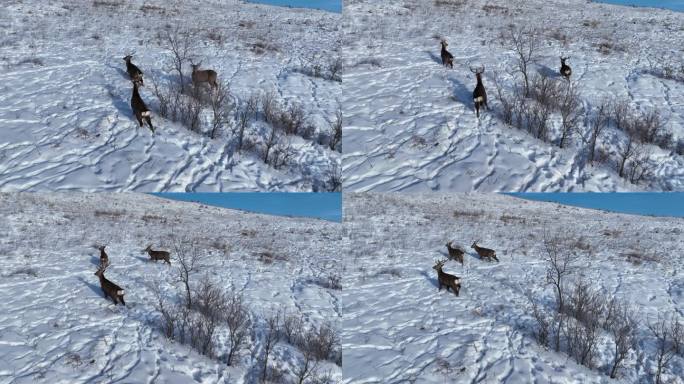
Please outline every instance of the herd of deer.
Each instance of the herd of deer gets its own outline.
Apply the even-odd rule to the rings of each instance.
[[[110,264],[110,260],[105,250],[106,245],[98,247],[100,254],[100,264],[95,274],[99,279],[101,288],[105,299],[108,297],[112,299],[116,306],[119,302],[125,306],[124,297],[125,291],[118,285],[107,279],[104,275],[105,270]],[[170,265],[170,253],[166,251],[153,251],[150,244],[143,252],[147,252],[151,260],[156,261],[160,260],[164,261]]]
[[[143,128],[143,121],[147,122],[148,126],[154,135],[154,128],[151,121],[151,112],[139,94],[139,86],[144,86],[143,73],[136,65],[131,62],[132,54],[128,54],[123,59],[126,63],[127,71],[133,84],[133,89],[131,99],[131,107],[138,122],[140,127]],[[199,70],[200,63],[196,64],[191,61],[192,73],[192,79],[193,85],[198,86],[203,83],[208,83],[213,90],[218,87],[217,78],[217,73],[212,70]]]
[[[444,272],[442,268],[447,261],[449,259],[457,261],[463,265],[465,251],[460,246],[454,246],[452,242],[448,242],[446,245],[448,252],[448,259],[442,260],[438,260],[433,267],[437,272],[438,282],[438,290],[441,290],[444,285],[447,291],[451,290],[458,297],[461,286],[461,278]],[[477,253],[480,259],[489,261],[494,260],[499,261],[494,250],[478,246],[476,240],[471,246]]]
[[[485,65],[475,68],[469,66],[471,72],[475,74],[477,82],[476,86],[473,92],[473,101],[478,119],[480,115],[480,108],[484,107],[484,108],[488,109],[487,100],[487,96],[485,88],[483,84],[481,75],[485,70]],[[441,57],[443,66],[448,67],[453,69],[454,56],[445,48],[449,45],[445,40],[441,40]],[[570,58],[561,56],[560,58],[561,62],[560,74],[567,80],[569,81],[572,71],[570,67],[565,62]]]

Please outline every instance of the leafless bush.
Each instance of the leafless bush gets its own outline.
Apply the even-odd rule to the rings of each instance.
[[[185,91],[185,80],[183,72],[184,63],[185,63],[190,59],[192,55],[193,37],[191,32],[187,29],[178,26],[174,29],[168,28],[159,34],[159,38],[165,46],[166,50],[171,53],[171,60],[172,66],[178,75],[178,79],[181,93]]]
[[[605,328],[610,332],[613,338],[614,346],[614,356],[610,374],[610,378],[616,378],[618,370],[630,351],[637,348],[637,323],[632,315],[633,311],[624,303],[614,298],[609,302],[609,306],[607,307]]]
[[[610,114],[610,102],[604,100],[594,107],[593,111],[590,115],[588,123],[589,130],[587,136],[582,136],[587,148],[590,162],[593,163],[596,159],[596,147],[601,137],[608,125]]]
[[[220,288],[213,283],[210,279],[204,278],[193,294],[193,307],[197,312],[191,316],[192,320],[189,329],[191,346],[200,353],[213,358],[215,354],[214,351],[215,346],[214,339],[217,329],[221,322],[227,303],[227,299]]]
[[[545,231],[544,236],[544,248],[545,252],[544,257],[546,264],[546,283],[552,285],[556,299],[556,310],[557,314],[554,319],[554,337],[554,345],[556,352],[560,351],[560,342],[561,330],[564,325],[565,315],[565,292],[566,278],[574,272],[574,266],[572,262],[575,257],[574,253],[567,247],[563,245],[564,243],[563,239],[556,237],[552,238]]]
[[[190,325],[190,309],[186,306],[173,303],[168,301],[164,296],[158,281],[151,286],[151,290],[155,296],[156,300],[154,305],[156,310],[161,316],[161,320],[160,327],[164,335],[171,340],[175,340],[181,343],[185,343],[188,333],[188,329]]]
[[[662,379],[661,377],[663,372],[667,367],[672,359],[678,354],[682,354],[684,349],[684,325],[676,313],[672,313],[668,315],[660,315],[657,321],[648,324],[648,329],[655,338],[657,350],[656,351],[656,384],[662,384]]]
[[[290,142],[288,138],[283,138],[278,132],[276,126],[272,125],[268,131],[267,136],[262,144],[263,145],[262,158],[265,163],[270,165],[277,169],[287,164],[294,154]]]
[[[271,92],[263,93],[259,100],[260,108],[263,115],[264,120],[269,123],[275,120],[278,116],[279,109],[278,107],[275,93],[272,90]]]
[[[170,84],[162,85],[158,83],[152,78],[152,89],[159,102],[157,112],[163,117],[173,121],[180,123],[190,130],[201,133],[200,121],[200,114],[203,108],[202,98],[199,88],[190,86],[187,95],[183,93],[179,85]]]
[[[566,310],[570,316],[565,322],[564,333],[568,347],[569,354],[575,358],[578,363],[592,368],[596,351],[597,345],[601,330],[601,321],[603,310],[603,302],[600,293],[592,288],[589,284],[583,281],[578,281],[569,295]]]
[[[235,133],[237,137],[237,151],[239,152],[243,149],[244,137],[246,129],[250,121],[251,117],[257,113],[258,105],[258,97],[254,94],[252,94],[249,99],[237,108],[235,118],[236,124],[236,128]]]
[[[535,333],[536,338],[538,343],[544,347],[548,347],[549,341],[550,333],[552,325],[548,315],[545,310],[538,305],[537,302],[531,299],[532,303],[532,314],[535,320],[537,325],[537,329]]]
[[[38,270],[32,267],[22,267],[18,268],[11,272],[8,276],[13,276],[24,275],[34,277],[38,277]]]
[[[540,45],[538,32],[534,29],[516,28],[511,28],[506,32],[504,36],[517,58],[516,67],[516,72],[519,72],[523,77],[523,88],[525,97],[529,97],[530,92],[529,77],[529,69],[530,65],[535,59]]]
[[[231,96],[230,91],[227,85],[220,83],[218,87],[212,92],[210,102],[212,113],[212,127],[209,136],[211,139],[215,139],[222,128],[230,123],[230,117],[232,114],[233,106],[231,102]]]
[[[559,101],[565,87],[568,86],[566,81],[562,81],[545,75],[546,74],[537,73],[532,78],[532,82],[530,90],[530,96],[542,105],[547,106],[554,110],[558,108]]]
[[[294,313],[284,314],[283,319],[282,330],[284,335],[287,342],[293,345],[297,345],[299,342],[299,337],[303,334],[304,321],[303,317],[301,313],[293,314]]]
[[[193,308],[193,303],[192,301],[193,297],[191,287],[191,280],[200,267],[201,258],[197,244],[193,242],[178,240],[173,245],[175,255],[178,262],[176,263],[178,276],[177,277],[177,281],[182,284],[185,292],[185,304],[187,308]]]
[[[249,309],[245,303],[242,294],[234,293],[227,301],[224,311],[224,321],[228,328],[229,332],[228,344],[230,348],[226,358],[226,364],[231,365],[233,360],[236,355],[245,344],[250,332],[250,322]]]
[[[331,128],[333,133],[330,139],[329,144],[330,149],[335,151],[342,152],[342,140],[343,118],[341,105],[336,112],[335,120],[330,123]]]
[[[279,311],[274,313],[266,319],[266,322],[262,339],[262,348],[259,360],[261,364],[261,382],[266,382],[268,372],[268,362],[274,347],[280,338],[280,332],[281,314]]]
[[[584,112],[581,100],[577,88],[568,83],[563,89],[559,97],[558,106],[561,116],[561,132],[559,142],[559,147],[564,148],[566,142],[571,139],[573,133],[577,128],[584,115]]]
[[[317,360],[325,360],[330,359],[337,362],[341,359],[341,352],[339,351],[340,345],[340,339],[337,331],[331,324],[326,322],[317,327],[318,326],[312,326],[299,340],[298,347],[302,352],[310,354]]]

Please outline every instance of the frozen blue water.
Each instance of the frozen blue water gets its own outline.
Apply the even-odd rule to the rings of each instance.
[[[155,196],[176,200],[198,202],[208,205],[280,216],[289,216],[310,217],[333,221],[342,222],[342,193],[257,193],[154,193]]]
[[[328,11],[331,12],[342,13],[342,0],[247,0],[248,2],[257,3],[287,7],[302,8],[310,8]]]
[[[665,8],[677,11],[684,11],[684,0],[656,0],[658,1],[650,0],[597,0],[597,2],[607,3],[612,4],[645,7]]]
[[[684,193],[511,193],[508,195],[531,200],[554,202],[562,204],[600,210],[631,214],[655,216],[663,216],[684,217]]]

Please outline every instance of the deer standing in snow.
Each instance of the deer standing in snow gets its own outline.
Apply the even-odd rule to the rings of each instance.
[[[470,67],[471,72],[473,72],[476,76],[477,84],[473,92],[473,99],[477,117],[479,118],[480,114],[480,108],[484,107],[488,109],[487,101],[487,97],[485,88],[483,84],[481,75],[485,70],[485,66],[477,68]]]
[[[561,56],[560,58],[561,62],[561,67],[560,72],[562,76],[569,80],[572,73],[571,67],[566,64],[566,60],[567,60],[571,57],[565,57]]]
[[[135,65],[131,62],[132,56],[132,54],[127,54],[123,59],[126,63],[127,71],[132,81],[139,81],[141,85],[144,85],[143,78],[143,74],[141,70]]]
[[[442,40],[441,43],[441,54],[442,64],[449,67],[453,69],[453,55],[449,52],[448,52],[446,48],[449,44],[445,41],[447,40]]]
[[[452,243],[453,242],[447,242],[446,246],[448,250],[449,256],[450,259],[455,260],[459,262],[463,265],[464,250],[457,246],[455,248]]]
[[[486,259],[490,262],[492,258],[498,262],[499,262],[499,260],[496,255],[496,253],[494,250],[482,247],[479,247],[476,243],[480,240],[473,242],[471,248],[475,249],[475,250],[478,254],[481,260],[482,259]]]
[[[151,260],[155,261],[162,260],[171,265],[170,260],[170,253],[166,251],[158,251],[152,250],[151,245],[148,245],[146,249],[143,251],[147,252],[151,259]]]
[[[143,127],[143,118],[146,122],[154,135],[154,128],[151,122],[151,112],[142,99],[139,93],[138,86],[139,88],[139,81],[133,80],[133,89],[131,99],[131,106],[135,116],[140,126]]]
[[[442,268],[446,260],[436,261],[436,264],[432,267],[437,271],[438,279],[438,286],[440,291],[444,285],[446,287],[447,291],[451,288],[455,295],[459,297],[460,286],[461,288],[460,278],[456,276],[443,272]]]
[[[119,286],[109,280],[105,278],[104,274],[106,267],[101,265],[94,274],[99,277],[101,288],[105,297],[105,298],[110,297],[114,302],[116,306],[119,302],[125,306],[124,297],[125,291]]]

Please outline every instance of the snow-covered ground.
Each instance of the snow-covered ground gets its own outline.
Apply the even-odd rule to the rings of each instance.
[[[257,381],[259,366],[257,362],[263,347],[264,319],[279,310],[303,314],[307,327],[330,323],[338,331],[341,320],[339,290],[324,287],[327,277],[340,274],[340,224],[313,219],[276,217],[167,200],[142,194],[70,194],[0,194],[0,297],[3,303],[0,312],[0,383],[232,383],[251,383]],[[209,359],[187,346],[167,340],[158,329],[159,314],[154,311],[155,296],[151,287],[158,283],[164,296],[170,301],[177,300],[182,291],[176,283],[178,262],[172,246],[178,240],[193,241],[203,259],[191,285],[212,279],[225,292],[242,293],[249,308],[253,327],[247,346],[241,350],[232,366],[224,364],[226,328],[220,325],[214,338],[217,359]],[[98,244],[106,244],[111,264],[105,276],[125,289],[126,307],[117,306],[103,296],[95,271],[99,262]],[[283,380],[293,380],[292,371],[303,364],[303,355],[282,338],[274,347],[269,366],[284,373]],[[141,251],[149,243],[156,249],[171,249],[171,266],[152,262]],[[318,361],[316,376],[330,376],[334,382],[342,377],[341,367],[330,361]]]
[[[684,52],[684,13],[595,3],[584,0],[534,0],[514,2],[501,0],[443,1],[376,1],[352,0],[344,2],[344,42],[345,72],[343,77],[344,143],[343,168],[345,190],[357,191],[576,191],[684,190],[684,156],[650,145],[653,178],[636,186],[618,176],[614,163],[589,165],[578,137],[565,149],[537,140],[525,132],[506,125],[500,120],[501,105],[496,99],[493,79],[497,76],[508,93],[521,77],[512,73],[515,59],[502,35],[511,25],[542,31],[539,54],[530,73],[538,72],[557,77],[561,55],[570,56],[573,84],[579,91],[585,110],[590,111],[605,97],[627,99],[635,110],[646,111],[658,108],[675,140],[684,140],[684,81],[664,80],[649,73],[659,67],[663,58],[676,68],[681,68]],[[476,83],[467,65],[486,65],[483,81],[488,93],[490,110],[478,122],[473,109],[472,92]],[[599,148],[608,153],[615,152],[623,135],[611,128],[601,138]],[[446,39],[455,58],[453,70],[443,68],[440,57],[440,38]],[[551,117],[551,125],[557,129],[560,118],[558,112]]]
[[[311,9],[294,9],[247,3],[237,0],[135,0],[131,1],[115,0],[4,0],[0,13],[0,190],[7,191],[200,191],[241,191],[245,190],[314,191],[330,189],[330,178],[339,172],[340,154],[313,140],[305,140],[298,136],[282,137],[294,150],[288,164],[277,169],[265,164],[258,154],[261,148],[236,153],[234,135],[225,127],[214,140],[158,116],[158,100],[152,91],[152,78],[161,84],[175,79],[169,60],[170,55],[161,39],[167,30],[188,29],[194,36],[191,48],[194,61],[217,71],[219,81],[229,85],[233,103],[243,105],[251,95],[273,93],[280,104],[301,103],[315,132],[314,137],[330,135],[330,122],[335,121],[341,82],[304,75],[301,70],[326,57],[338,57],[340,15]],[[130,107],[132,87],[122,57],[134,51],[133,62],[145,73],[145,87],[141,89],[141,95],[153,112],[152,120],[158,132],[153,136],[147,128],[138,129]],[[268,125],[262,121],[250,121],[248,135],[252,142],[261,142]],[[205,131],[211,117],[206,107],[202,116]],[[186,62],[185,75],[190,77],[190,66]]]
[[[345,195],[345,235],[354,246],[348,256],[343,295],[343,330],[342,337],[344,382],[351,383],[637,383],[650,383],[654,371],[654,342],[645,326],[660,314],[675,313],[684,318],[684,276],[682,269],[684,219],[633,216],[525,200],[503,195],[485,194],[384,194],[362,193]],[[590,370],[566,355],[542,348],[531,333],[534,328],[527,291],[550,307],[554,300],[550,285],[546,287],[543,241],[545,234],[567,238],[577,256],[573,259],[574,271],[567,283],[584,278],[606,292],[632,304],[639,322],[638,345],[644,356],[639,360],[631,351],[616,381],[607,377],[613,345],[606,341],[599,343],[595,370]],[[450,260],[443,269],[462,278],[461,296],[437,288],[436,272],[432,268],[436,260],[446,258],[445,244],[450,239],[465,249],[464,266]],[[662,382],[684,383],[684,357],[674,357]],[[496,249],[500,263],[481,261],[470,246],[476,239],[480,246]]]

